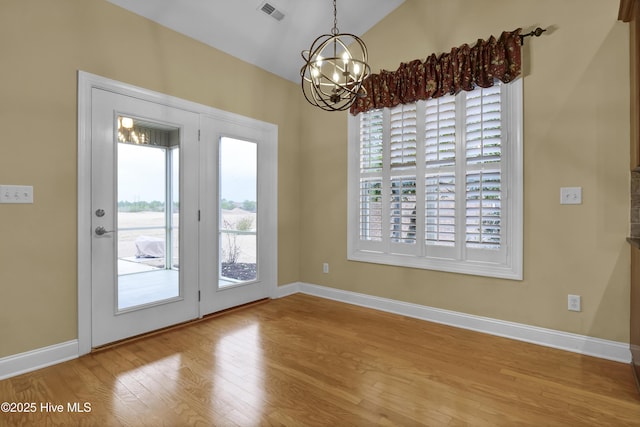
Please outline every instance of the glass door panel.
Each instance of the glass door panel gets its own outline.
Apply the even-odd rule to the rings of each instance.
[[[120,117],[117,148],[117,232],[118,310],[128,310],[134,307],[154,304],[180,296],[178,231],[179,223],[179,147],[171,147],[172,133],[177,134],[178,130],[155,127],[151,124],[137,122],[131,118]]]
[[[219,288],[226,288],[251,282],[256,280],[258,275],[257,231],[258,233],[257,212],[257,143],[232,138],[221,137],[219,147],[219,222]]]

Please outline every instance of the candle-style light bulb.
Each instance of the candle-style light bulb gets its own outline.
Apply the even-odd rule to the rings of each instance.
[[[347,51],[344,51],[342,55],[342,59],[345,66],[349,63],[349,55]]]

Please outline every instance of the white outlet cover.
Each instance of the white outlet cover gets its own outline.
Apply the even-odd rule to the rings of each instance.
[[[573,295],[569,294],[568,297],[568,310],[571,311],[577,311],[577,312],[581,311],[581,296],[579,295]]]
[[[561,187],[560,190],[560,204],[582,204],[582,187]]]

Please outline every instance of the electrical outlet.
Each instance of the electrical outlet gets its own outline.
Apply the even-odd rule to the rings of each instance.
[[[568,297],[568,309],[569,311],[573,311],[580,312],[581,310],[581,296],[577,295],[573,295],[569,294]]]
[[[323,263],[323,273],[328,274],[329,272],[329,263]]]
[[[560,190],[560,204],[582,204],[582,187],[562,187]]]

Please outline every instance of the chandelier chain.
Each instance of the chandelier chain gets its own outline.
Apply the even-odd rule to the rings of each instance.
[[[335,35],[339,34],[339,31],[337,27],[337,0],[333,0],[334,14],[334,24],[332,30],[332,34]]]

